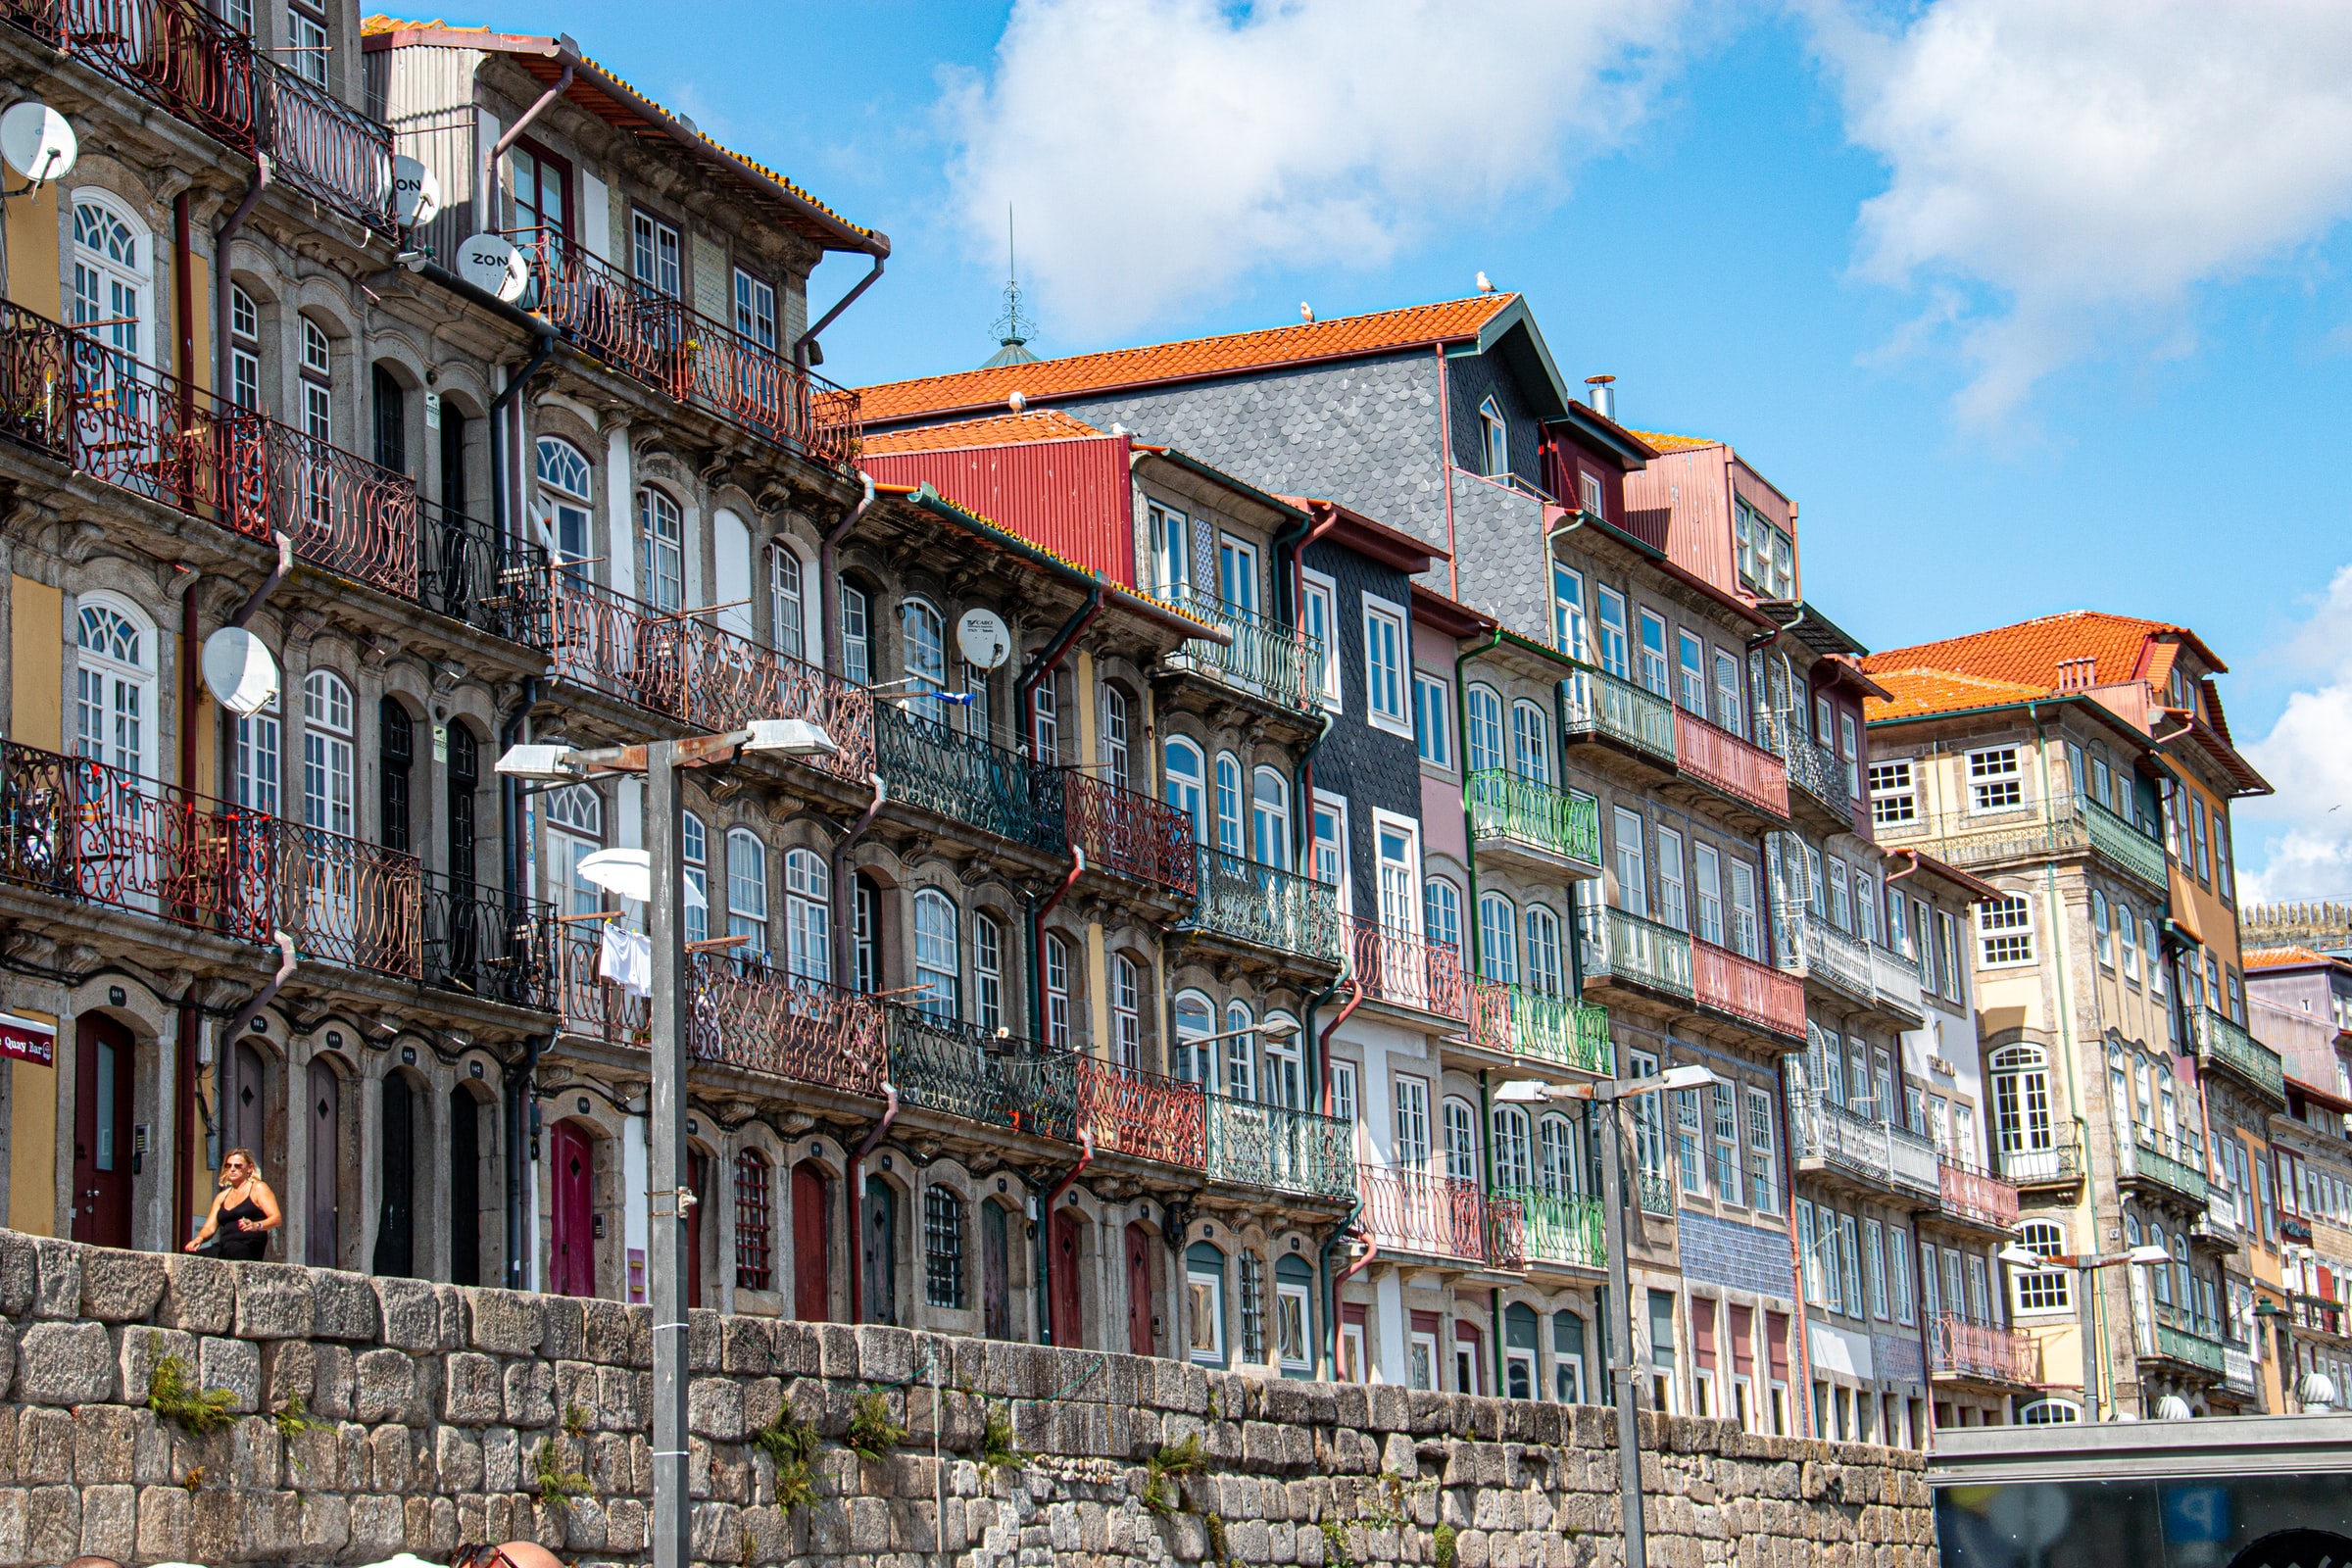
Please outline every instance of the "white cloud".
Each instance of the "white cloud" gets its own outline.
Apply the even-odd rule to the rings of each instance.
[[[1887,162],[1891,183],[1860,212],[1862,274],[1896,285],[1957,281],[1977,291],[1981,304],[1955,326],[1960,350],[1974,369],[1959,408],[1972,420],[1998,417],[2026,396],[2039,377],[2120,335],[2177,353],[2181,317],[2196,284],[2228,279],[2289,256],[2352,213],[2352,5],[2319,0],[1935,0],[1898,33],[1881,33],[1855,21],[1843,0],[1799,0],[1814,17],[1821,50],[1842,76],[1849,138]]]
[[[2312,616],[2284,648],[2284,659],[2314,672],[2314,683],[2292,694],[2269,735],[2246,750],[2277,790],[2275,797],[2246,803],[2233,813],[2247,825],[2265,827],[2275,834],[2264,863],[2243,877],[2247,902],[2352,898],[2352,565],[2339,569]]]
[[[1115,333],[1226,290],[1263,267],[1379,266],[1441,216],[1488,217],[1506,199],[1558,200],[1575,162],[1619,142],[1653,102],[1685,9],[1684,0],[1494,0],[1474,8],[1440,0],[1277,0],[1227,6],[1208,0],[1019,0],[988,74],[953,83],[947,108],[960,149],[955,173],[960,217],[978,255],[1002,255],[1007,203],[1016,209],[1023,271],[1057,335]]]

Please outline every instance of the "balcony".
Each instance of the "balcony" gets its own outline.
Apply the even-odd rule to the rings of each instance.
[[[1185,812],[1148,796],[1073,767],[1061,770],[1066,834],[1070,843],[1084,851],[1089,868],[1149,882],[1189,899],[1197,892],[1196,843],[1192,820]]]
[[[1580,792],[1559,790],[1499,768],[1474,770],[1466,777],[1464,799],[1469,812],[1472,835],[1479,855],[1497,854],[1533,861],[1542,870],[1566,869],[1575,876],[1598,876],[1601,857],[1597,799]]]
[[[1494,1252],[1485,1197],[1476,1183],[1365,1162],[1357,1166],[1357,1181],[1364,1204],[1358,1223],[1384,1254],[1411,1254],[1476,1267],[1487,1267]]]
[[[1034,765],[1026,757],[950,724],[908,712],[905,704],[877,704],[872,714],[876,765],[894,804],[925,808],[959,825],[980,829],[1054,856],[1066,850],[1062,770]]]
[[[2205,1211],[2193,1220],[2190,1230],[2190,1240],[2226,1254],[2235,1251],[2245,1238],[2238,1222],[2235,1194],[2215,1184],[2210,1189]]]
[[[690,1037],[693,1059],[880,1100],[885,1069],[883,1004],[873,998],[763,963],[713,953],[688,956],[691,988]],[[904,1094],[907,1080],[897,1079]]]
[[[1232,939],[1320,964],[1337,964],[1340,959],[1340,917],[1336,887],[1204,846],[1199,850],[1199,898],[1193,913],[1175,929]]]
[[[1823,746],[1784,722],[1780,727],[1788,780],[1828,814],[1836,831],[1853,831],[1854,799],[1848,789],[1845,765],[1829,747]]]
[[[1789,1119],[1791,1150],[1799,1168],[1846,1178],[1857,1185],[1939,1203],[1943,1180],[1934,1143],[1891,1122],[1866,1117],[1825,1098],[1819,1091],[1791,1091]]]
[[[1964,870],[2090,852],[2160,896],[2168,889],[2167,858],[2163,843],[2087,796],[2067,794],[2050,801],[2045,814],[2032,803],[2012,810],[1989,813],[1961,810],[1917,815],[1905,820],[1878,823],[1874,836],[1892,845],[1919,838],[1934,838],[1937,857]]]
[[[1786,820],[1789,815],[1788,771],[1784,760],[1730,732],[1678,707],[1673,710],[1676,761],[1682,773],[1750,806],[1773,819]]]
[[[1097,1154],[1119,1153],[1198,1171],[1206,1165],[1206,1136],[1202,1090],[1200,1085],[1123,1065],[1087,1053],[1076,1056],[1078,1125],[1091,1135]]]
[[[2201,1209],[2206,1203],[2210,1193],[2201,1157],[2182,1143],[2151,1127],[2132,1126],[2128,1137],[2118,1137],[2119,1175],[2122,1179],[2155,1187]]]
[[[2021,1331],[1972,1321],[1948,1311],[1932,1319],[1932,1376],[2022,1388],[2034,1387],[2039,1380],[2039,1355],[2031,1336]]]
[[[1694,1000],[1690,938],[1684,932],[1614,906],[1585,907],[1577,911],[1585,979],[1588,987],[1596,979],[1641,987],[1690,1001]]]
[[[1470,981],[1465,974],[1459,951],[1455,944],[1428,941],[1411,931],[1396,929],[1346,913],[1341,917],[1348,950],[1350,978],[1362,986],[1367,1000],[1466,1022],[1471,1018]]]
[[[1870,945],[1839,929],[1801,903],[1789,902],[1776,889],[1771,900],[1776,963],[1783,971],[1811,978],[1863,1004],[1876,1006],[1878,1001],[1877,980]]]
[[[2225,1343],[2223,1386],[2230,1393],[2248,1397],[2253,1396],[2257,1391],[2255,1363],[2249,1350]]]
[[[629,277],[603,260],[539,229],[514,235],[530,265],[533,292],[524,303],[563,331],[570,341],[612,368],[680,403],[698,407],[773,443],[798,450],[815,462],[844,468],[854,464],[861,442],[858,395],[800,369],[777,346],[755,339]]]
[[[1511,1189],[1495,1193],[1494,1201],[1515,1201],[1521,1209],[1522,1252],[1526,1263],[1599,1270],[1607,1267],[1605,1217],[1601,1203],[1592,1198],[1545,1193],[1535,1189]]]
[[[1539,1059],[1560,1067],[1610,1078],[1615,1075],[1615,1056],[1606,1008],[1569,997],[1479,977],[1472,980],[1472,1016],[1468,1033],[1472,1043],[1490,1050]]]
[[[890,1078],[904,1106],[939,1112],[982,1125],[1071,1143],[1077,1136],[1076,1059],[1071,1053],[1049,1050],[1033,1040],[990,1033],[979,1026],[898,1004],[888,1004]]]
[[[549,578],[549,648],[556,674],[705,731],[726,731],[758,718],[804,718],[821,725],[838,747],[835,755],[809,759],[809,764],[860,785],[873,775],[875,760],[875,704],[866,690],[693,616],[665,612],[589,582],[569,568],[555,568]]]
[[[1880,1007],[1903,1014],[1914,1026],[1925,1021],[1920,965],[1916,959],[1874,942],[1865,942],[1871,970],[1873,991]]]
[[[1602,670],[1587,666],[1580,669],[1563,684],[1563,740],[1600,740],[1646,756],[1673,768],[1677,761],[1675,710],[1665,698]]]
[[[2222,1067],[2279,1106],[2286,1104],[2283,1062],[2279,1054],[2252,1037],[2245,1028],[2208,1006],[2198,1016],[2196,1030],[2197,1047],[2201,1065]]]
[[[2015,1139],[2017,1147],[1999,1147],[1993,1153],[1999,1176],[2022,1189],[2076,1185],[2083,1179],[2084,1165],[2072,1124],[2030,1126],[2002,1137]]]
[[[1944,1156],[1939,1156],[1940,1205],[1946,1220],[1966,1223],[2002,1234],[2013,1232],[2019,1220],[2019,1192],[2016,1185],[1984,1171]]]
[[[1677,1211],[1677,1190],[1674,1176],[1661,1169],[1642,1168],[1638,1171],[1636,1183],[1639,1207],[1646,1214],[1661,1217],[1673,1217]]]
[[[1325,650],[1319,640],[1249,610],[1199,591],[1179,590],[1170,595],[1170,601],[1190,615],[1232,634],[1229,646],[1195,638],[1162,659],[1167,669],[1196,672],[1291,712],[1307,716],[1321,711]]]
[[[560,979],[553,906],[538,900],[508,897],[501,888],[466,878],[454,878],[428,870],[422,873],[422,976],[426,984],[440,989],[540,1011],[554,1011],[559,1004]]]
[[[547,553],[542,546],[502,539],[488,526],[461,513],[419,501],[421,558],[418,574],[418,603],[441,615],[508,641],[544,650],[550,630],[546,604],[550,580]]]
[[[2226,1370],[2226,1348],[2220,1337],[2220,1325],[2172,1304],[2157,1302],[2137,1324],[2138,1353],[2141,1358],[2161,1358],[2190,1366],[2220,1381]]]
[[[1703,940],[1692,943],[1693,989],[1696,1002],[1703,1007],[1744,1021],[1770,1034],[1798,1043],[1806,1039],[1802,985],[1771,967]]]
[[[1206,1114],[1206,1173],[1212,1181],[1347,1203],[1357,1197],[1351,1126],[1336,1117],[1215,1094],[1203,1096]]]

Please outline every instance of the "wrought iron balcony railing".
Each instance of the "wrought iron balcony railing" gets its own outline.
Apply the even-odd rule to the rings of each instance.
[[[1196,893],[1197,863],[1193,823],[1188,813],[1144,794],[1074,768],[1063,768],[1062,794],[1069,842],[1084,850],[1089,867],[1147,881],[1187,896]]]
[[[1239,856],[1203,847],[1199,850],[1199,898],[1192,915],[1177,927],[1240,940],[1321,963],[1336,963],[1340,956],[1340,918],[1335,886],[1247,859]]]
[[[873,775],[875,757],[875,706],[870,691],[691,615],[668,613],[587,581],[572,569],[557,566],[548,575],[549,648],[557,674],[705,730],[725,731],[758,718],[803,718],[822,726],[838,748],[832,756],[809,759],[812,765],[861,784]]]
[[[1508,1200],[1519,1203],[1523,1216],[1523,1252],[1527,1262],[1598,1269],[1607,1267],[1605,1213],[1598,1200],[1574,1195],[1546,1193],[1533,1188],[1512,1188],[1495,1193],[1495,1200]]]
[[[1676,763],[1683,773],[1746,803],[1770,816],[1785,819],[1789,815],[1787,766],[1782,759],[1677,706],[1674,710]]]
[[[1957,1313],[1943,1312],[1932,1320],[1932,1375],[2030,1388],[2039,1382],[2039,1357],[2033,1337],[2021,1331],[1971,1320]]]
[[[2166,1135],[2154,1127],[2134,1125],[2117,1139],[2119,1163],[2123,1176],[2152,1183],[2202,1206],[2210,1194],[2201,1154],[2181,1141]]]
[[[535,229],[512,235],[530,263],[533,292],[524,302],[562,330],[573,343],[623,373],[684,404],[699,407],[772,442],[799,450],[818,463],[845,466],[854,463],[862,442],[858,395],[801,369],[782,350],[697,312],[685,302],[638,281],[561,236]]]
[[[1790,1150],[1798,1165],[1837,1170],[1851,1178],[1887,1191],[1905,1193],[1939,1203],[1943,1181],[1934,1143],[1889,1121],[1863,1116],[1812,1090],[1791,1089],[1789,1096]]]
[[[390,129],[281,64],[267,61],[257,75],[260,148],[271,158],[272,173],[292,187],[386,236],[398,233],[394,195],[392,135]]]
[[[1850,817],[1855,807],[1844,766],[1834,751],[1798,731],[1792,724],[1782,722],[1775,725],[1787,769],[1788,780],[1840,818]]]
[[[2188,1364],[2219,1378],[2225,1373],[2226,1355],[2219,1323],[2174,1305],[2157,1301],[2138,1323],[2139,1356],[2165,1358]]]
[[[1598,801],[1592,796],[1533,781],[1498,767],[1472,771],[1466,778],[1464,795],[1474,838],[1482,844],[1496,841],[1528,849],[1544,857],[1597,867],[1601,859]]]
[[[1745,1021],[1775,1035],[1798,1041],[1805,1037],[1804,1000],[1800,983],[1765,964],[1700,939],[1692,943],[1694,995],[1699,1005]]]
[[[1615,1076],[1615,1056],[1606,1008],[1565,996],[1541,992],[1524,986],[1477,977],[1471,982],[1473,1004],[1470,1038],[1490,1050],[1515,1054],[1601,1076]]]
[[[279,818],[274,827],[278,840],[278,920],[304,957],[414,979],[422,979],[422,944],[420,867],[416,858],[349,836]]]
[[[1097,1153],[1122,1153],[1195,1170],[1206,1168],[1206,1131],[1202,1090],[1199,1084],[1117,1064],[1088,1053],[1076,1055],[1078,1125],[1091,1134]]]
[[[1230,604],[1204,591],[1180,589],[1168,595],[1171,602],[1195,617],[1231,633],[1229,646],[1196,638],[1162,658],[1167,668],[1196,671],[1293,711],[1312,714],[1322,704],[1325,652],[1320,640],[1243,607]]]
[[[1960,810],[1901,815],[1880,801],[1873,836],[1880,842],[1898,844],[1924,838],[1934,838],[1937,857],[1965,869],[2090,852],[2158,894],[2168,889],[2167,854],[2161,839],[2087,796],[2068,792],[2046,803],[2029,802],[2012,810],[1985,812]]]
[[[2085,1171],[2081,1149],[2071,1122],[2026,1126],[2000,1136],[2006,1141],[1994,1150],[1994,1160],[2000,1177],[2022,1188],[2069,1184],[2081,1181]]]
[[[1205,1096],[1208,1177],[1220,1182],[1340,1201],[1351,1200],[1357,1194],[1350,1125],[1339,1118],[1212,1093]]]
[[[1063,788],[1065,776],[1059,769],[1035,766],[1025,756],[945,723],[906,711],[904,704],[877,704],[873,715],[876,763],[894,803],[922,808],[957,822],[1055,855],[1066,849]]]
[[[1486,1200],[1477,1183],[1366,1162],[1357,1166],[1357,1181],[1364,1204],[1358,1223],[1386,1254],[1405,1253],[1484,1266],[1489,1262],[1491,1246]]]
[[[544,649],[552,626],[546,608],[550,577],[545,548],[515,540],[502,541],[488,525],[429,502],[420,502],[419,602],[436,612],[508,641]]]
[[[1564,738],[1603,738],[1647,754],[1671,765],[1677,761],[1677,730],[1673,706],[1667,699],[1598,668],[1583,666],[1562,685]]]
[[[554,908],[542,901],[509,897],[496,886],[426,870],[422,875],[422,975],[428,986],[545,1012],[559,1005],[560,982]]]
[[[2191,1221],[2191,1240],[2209,1243],[2225,1252],[2233,1251],[2243,1239],[2236,1209],[2236,1198],[2233,1192],[2217,1184],[2211,1184],[2205,1211]]]
[[[973,1122],[1073,1143],[1077,1132],[1077,1064],[1072,1053],[1052,1050],[1033,1040],[993,1034],[976,1025],[898,1004],[889,1004],[890,1074],[903,1105],[939,1111]]]
[[[2197,1019],[2197,1048],[2206,1064],[2223,1066],[2278,1103],[2285,1104],[2285,1079],[2282,1056],[2257,1040],[2242,1026],[2209,1006],[2201,1010]]]
[[[1920,963],[1917,959],[1875,942],[1864,942],[1870,961],[1874,993],[1882,1005],[1891,1007],[1918,1019],[1924,1018]]]
[[[1638,1169],[1636,1180],[1639,1206],[1645,1214],[1671,1218],[1676,1213],[1678,1205],[1675,1178],[1663,1169]]]
[[[1944,1155],[1939,1155],[1940,1205],[1946,1217],[1968,1221],[2003,1233],[2015,1230],[2020,1214],[2018,1187],[2014,1183]]]
[[[1782,971],[1813,978],[1865,1004],[1876,1004],[1878,994],[1870,945],[1839,929],[1800,902],[1787,898],[1777,887],[1771,897],[1775,961]]]
[[[1350,960],[1350,977],[1362,985],[1367,998],[1465,1022],[1471,1018],[1470,985],[1455,944],[1429,941],[1410,931],[1396,929],[1352,915],[1342,915]]]
[[[886,1058],[882,1003],[873,998],[756,960],[712,953],[689,955],[691,1048],[695,1059],[877,1099],[882,1098]]]
[[[1613,906],[1580,908],[1577,914],[1586,980],[1604,977],[1689,1000],[1694,1000],[1691,943],[1688,933]]]

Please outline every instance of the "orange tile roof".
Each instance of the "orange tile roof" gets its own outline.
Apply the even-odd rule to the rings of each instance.
[[[1662,454],[1705,448],[1723,444],[1713,438],[1695,437],[1636,429],[1630,432]]]
[[[1870,699],[1866,701],[1866,717],[1872,721],[1912,717],[2001,706],[2048,695],[2048,687],[1988,679],[1931,668],[1872,669],[1871,676],[1891,695],[1889,700]]]
[[[869,456],[1032,443],[1101,436],[1103,432],[1092,425],[1054,409],[867,434],[863,439],[862,452]]]
[[[2298,966],[2328,963],[2335,961],[2308,947],[2292,944],[2274,948],[2250,949],[2242,954],[2243,968],[2250,969]]]
[[[1016,391],[1033,400],[1064,397],[1136,385],[1183,380],[1319,360],[1357,357],[1435,343],[1450,343],[1473,337],[1520,297],[1499,293],[1333,319],[910,379],[860,388],[861,412],[868,426],[946,413],[966,413],[1000,407]]]
[[[2032,684],[2048,693],[2058,688],[2060,662],[2085,658],[2095,660],[2094,685],[2145,678],[2161,680],[2170,668],[2170,646],[2152,641],[2164,635],[2185,639],[2217,670],[2227,669],[2186,626],[2080,609],[1933,643],[1882,651],[1863,660],[1865,670],[1937,669],[1994,680]]]

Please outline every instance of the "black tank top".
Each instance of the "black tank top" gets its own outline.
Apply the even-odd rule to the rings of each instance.
[[[265,1231],[246,1232],[238,1228],[239,1220],[250,1219],[258,1222],[267,1219],[267,1212],[249,1197],[221,1210],[212,1248],[213,1255],[223,1259],[249,1261],[262,1260],[266,1253],[269,1233]]]

